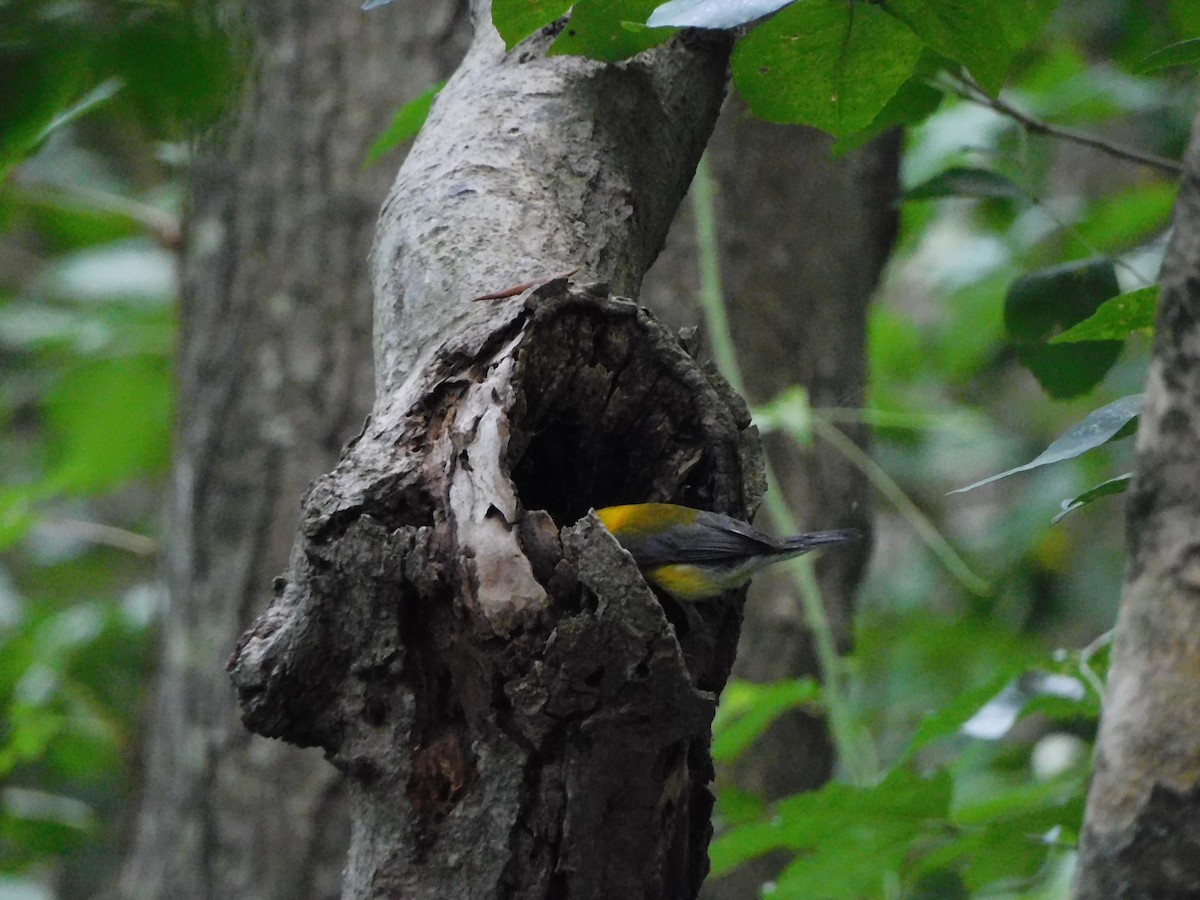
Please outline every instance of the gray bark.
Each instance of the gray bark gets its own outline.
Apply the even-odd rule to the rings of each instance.
[[[1127,512],[1128,558],[1074,891],[1077,898],[1180,898],[1200,896],[1200,605],[1194,564],[1200,549],[1200,492],[1196,489],[1200,461],[1200,118],[1196,120],[1186,158],[1182,189],[1174,210],[1174,230],[1162,272],[1162,291],[1153,356],[1139,425],[1135,477]]]
[[[162,626],[162,656],[146,740],[144,777],[133,845],[123,865],[120,897],[324,899],[338,894],[350,822],[340,777],[318,754],[252,736],[239,724],[234,695],[220,670],[238,636],[261,608],[263,589],[285,564],[295,527],[297,498],[364,420],[373,392],[369,352],[371,312],[366,260],[379,205],[391,174],[384,165],[362,172],[362,155],[400,103],[446,75],[464,47],[466,16],[454,3],[398,3],[365,16],[353,2],[259,0],[246,5],[241,35],[255,54],[248,82],[225,129],[196,148],[186,225],[177,443],[167,521],[169,604]]]
[[[313,484],[288,577],[229,662],[248,725],[261,733],[323,748],[351,784],[354,831],[343,896],[439,898],[529,897],[682,898],[695,896],[707,867],[711,771],[707,727],[735,652],[741,595],[689,608],[651,594],[628,556],[585,512],[610,503],[666,499],[745,516],[761,492],[755,446],[743,405],[697,366],[671,335],[630,302],[611,299],[604,287],[572,288],[559,278],[514,300],[471,302],[516,282],[573,268],[633,294],[658,249],[721,105],[729,45],[725,36],[686,37],[619,66],[544,54],[553,34],[539,34],[506,55],[483,6],[468,59],[441,94],[384,207],[375,247],[377,401],[369,424],[333,471]]]
[[[899,134],[895,132],[841,159],[831,158],[828,137],[810,129],[769,124],[750,118],[741,102],[730,99],[708,149],[715,182],[721,268],[729,318],[750,402],[765,402],[790,385],[805,385],[814,407],[861,406],[865,391],[866,310],[895,235]],[[788,504],[806,531],[849,525],[870,532],[869,489],[865,477],[823,441],[804,453],[788,439],[770,436],[765,444]],[[820,674],[798,595],[785,573],[764,571],[751,586],[734,675],[758,682]],[[773,800],[822,785],[831,775],[836,761],[823,718],[798,711],[781,717],[734,765],[719,771],[718,784]],[[698,279],[690,212],[674,228],[666,252],[647,278],[644,300],[672,325],[698,325]],[[841,649],[848,649],[855,591],[870,551],[866,540],[836,554],[823,554],[815,567],[827,614]],[[752,897],[787,861],[767,856],[705,886],[706,897]],[[852,428],[847,431],[861,446],[867,441],[866,429]]]

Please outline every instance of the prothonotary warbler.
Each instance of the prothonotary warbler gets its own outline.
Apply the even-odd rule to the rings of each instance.
[[[648,503],[608,507],[596,510],[596,515],[608,530],[633,557],[647,580],[680,600],[697,602],[744,584],[757,571],[774,563],[797,556],[820,547],[847,542],[859,538],[859,533],[851,529],[823,531],[776,538],[759,531],[747,523],[724,515],[668,503]]]

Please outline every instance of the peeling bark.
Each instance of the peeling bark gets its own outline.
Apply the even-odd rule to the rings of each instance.
[[[743,593],[689,607],[651,593],[631,559],[586,510],[629,500],[668,500],[741,515],[760,493],[755,446],[745,407],[699,369],[677,341],[635,305],[555,282],[494,310],[488,327],[467,328],[436,353],[376,415],[336,469],[313,485],[290,574],[271,609],[246,636],[230,663],[248,726],[265,735],[322,747],[355,786],[355,831],[344,896],[443,898],[523,897],[682,898],[695,896],[707,867],[712,768],[708,750],[710,721],[734,655]]]
[[[1200,897],[1200,603],[1200,582],[1196,561],[1200,552],[1200,495],[1196,487],[1200,465],[1200,118],[1196,119],[1186,160],[1182,189],[1174,210],[1174,231],[1164,264],[1154,353],[1139,423],[1136,472],[1127,512],[1129,556],[1084,828],[1074,896],[1085,899]]]

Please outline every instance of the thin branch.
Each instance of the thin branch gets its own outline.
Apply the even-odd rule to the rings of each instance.
[[[95,188],[33,177],[22,171],[13,174],[13,183],[31,195],[38,195],[46,199],[54,198],[60,203],[74,203],[87,209],[124,217],[150,233],[168,250],[178,250],[181,243],[181,228],[179,218],[168,212],[143,202]]]
[[[874,748],[867,733],[856,728],[849,700],[843,689],[843,667],[810,558],[801,557],[792,561],[789,570],[800,598],[807,626],[813,637],[822,685],[822,702],[826,711],[838,756],[850,781],[856,784],[871,784],[877,770]],[[736,391],[744,396],[744,384],[730,330],[721,281],[712,176],[706,157],[701,157],[692,186],[693,210],[699,261],[700,303],[718,369]],[[769,488],[765,500],[766,510],[774,526],[780,531],[796,533],[798,526],[780,491],[768,457],[764,452],[764,466]]]
[[[155,540],[122,528],[102,523],[65,518],[46,519],[43,524],[46,528],[58,531],[85,542],[109,546],[142,556],[151,556],[158,552],[159,546]]]
[[[854,442],[833,424],[820,418],[813,418],[814,432],[835,447],[846,459],[866,476],[878,492],[894,506],[897,510],[913,527],[921,538],[947,569],[963,586],[978,596],[989,596],[992,591],[990,584],[975,573],[896,482]]]
[[[1178,161],[1147,152],[1127,147],[1105,140],[1086,132],[1051,124],[1019,109],[1000,97],[993,97],[988,94],[968,77],[950,76],[939,82],[939,86],[966,100],[991,109],[1014,120],[1030,133],[1055,137],[1095,149],[1117,158],[1153,168],[1173,177],[1179,177],[1183,171],[1182,164]]]
[[[1078,668],[1100,700],[1103,701],[1105,694],[1103,683],[1090,666],[1092,657],[1105,647],[1111,644],[1115,634],[1115,628],[1105,631],[1080,651],[1078,661]]]

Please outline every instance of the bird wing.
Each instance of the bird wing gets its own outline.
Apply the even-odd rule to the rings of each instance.
[[[643,536],[631,541],[627,548],[642,568],[677,563],[699,564],[725,562],[771,553],[778,548],[771,540],[743,522],[716,513],[701,513],[692,524],[676,526],[663,533]]]

